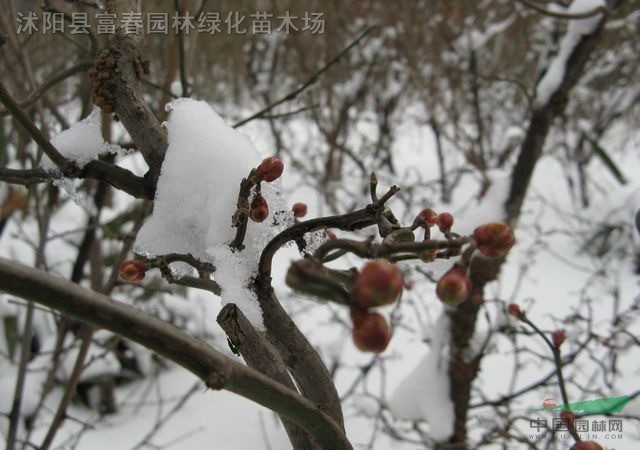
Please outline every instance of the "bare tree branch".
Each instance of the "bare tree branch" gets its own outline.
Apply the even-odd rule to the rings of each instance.
[[[68,281],[0,257],[0,284],[5,292],[45,305],[76,318],[107,329],[142,345],[182,366],[206,382],[207,386],[213,389],[225,389],[254,401],[293,421],[313,434],[323,448],[352,449],[340,426],[332,419],[309,401],[287,387],[252,369],[236,362],[197,339],[188,335],[174,326],[141,312],[130,306],[113,300],[99,293],[85,289]]]

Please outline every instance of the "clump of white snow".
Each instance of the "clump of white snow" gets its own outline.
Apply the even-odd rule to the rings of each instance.
[[[411,420],[425,420],[429,425],[430,435],[437,440],[447,440],[453,432],[454,416],[454,411],[452,402],[450,398],[450,389],[448,373],[449,363],[449,350],[448,341],[449,319],[445,311],[434,324],[429,353],[425,356],[410,374],[400,384],[391,397],[390,407],[396,417]]]
[[[168,108],[171,113],[166,125],[168,133],[168,146],[157,187],[153,213],[139,232],[135,246],[135,252],[148,256],[172,253],[190,254],[202,260],[211,262],[216,266],[215,279],[221,286],[223,303],[236,303],[255,326],[262,329],[262,315],[254,295],[248,286],[256,271],[260,251],[281,226],[274,225],[274,214],[284,209],[278,192],[279,182],[262,184],[262,194],[269,204],[270,216],[262,223],[249,222],[243,252],[233,252],[228,245],[235,236],[236,229],[232,227],[232,216],[235,211],[241,180],[260,163],[261,157],[248,137],[232,128],[205,102],[186,98],[173,101]]]
[[[259,155],[247,137],[233,129],[205,102],[188,99],[178,99],[171,104],[171,113],[166,125],[168,133],[168,146],[157,186],[153,214],[143,226],[137,238],[136,247],[140,252],[157,255],[175,252],[205,258],[207,246],[228,242],[234,237],[235,231],[231,226],[231,218],[235,209],[241,180],[260,162]]]
[[[576,46],[584,36],[588,35],[594,31],[602,19],[602,14],[595,14],[594,16],[583,19],[574,19],[570,20],[566,33],[561,41],[559,51],[550,64],[545,74],[536,87],[535,104],[538,107],[545,105],[560,86],[564,77],[568,59]],[[567,10],[567,14],[579,14],[592,11],[599,7],[606,7],[605,0],[574,0]]]
[[[82,168],[91,161],[97,158],[100,154],[120,152],[121,150],[119,146],[105,142],[102,135],[101,124],[101,113],[100,109],[95,109],[89,116],[58,134],[51,140],[51,144],[64,156],[68,159],[75,162],[78,167]],[[44,154],[41,161],[41,167],[49,171],[56,169],[56,165]]]

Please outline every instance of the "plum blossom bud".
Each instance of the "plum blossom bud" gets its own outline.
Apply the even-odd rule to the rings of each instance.
[[[441,232],[444,233],[450,232],[452,226],[454,222],[454,218],[452,214],[446,212],[444,213],[440,213],[437,217],[437,224]]]
[[[417,218],[420,219],[429,227],[436,225],[438,220],[438,215],[434,210],[430,208],[425,208],[427,209],[424,209],[419,213]]]
[[[351,315],[353,325],[352,336],[355,346],[360,350],[364,352],[382,353],[387,347],[391,338],[390,329],[386,319],[381,314],[374,312],[352,310]]]
[[[268,205],[265,199],[261,195],[257,195],[252,201],[250,205],[249,214],[250,219],[255,222],[262,222],[268,217],[269,211]]]
[[[439,299],[444,303],[451,306],[456,306],[462,303],[468,296],[471,290],[472,286],[471,282],[462,267],[456,264],[447,272],[439,280],[436,287],[436,293]]]
[[[502,257],[508,252],[515,243],[515,239],[513,231],[509,225],[503,222],[492,222],[479,226],[474,230],[473,235],[477,248],[482,254],[488,257]]]
[[[332,231],[326,228],[325,233],[328,239],[332,240],[333,239],[337,239],[337,238],[336,234]]]
[[[306,204],[301,202],[297,202],[292,206],[292,210],[294,217],[298,218],[302,218],[306,216],[307,212],[307,206]]]
[[[133,259],[134,260],[127,260],[122,263],[120,267],[120,275],[123,280],[130,282],[137,282],[142,280],[145,276],[146,269],[145,265],[142,261]]]
[[[384,259],[379,259],[367,263],[360,272],[357,277],[352,292],[352,299],[357,306],[363,309],[391,304],[395,302],[401,295],[403,286],[403,278],[401,273],[397,266]]]
[[[271,156],[264,159],[258,167],[257,166],[256,172],[259,178],[264,181],[268,182],[272,182],[280,177],[283,171],[284,167],[283,162],[279,159],[275,157]]]
[[[521,319],[522,317],[522,313],[520,308],[519,305],[518,305],[514,303],[510,303],[507,307],[507,313],[517,319]]]
[[[551,334],[553,345],[557,348],[559,348],[566,339],[566,334],[564,330],[556,330]]]

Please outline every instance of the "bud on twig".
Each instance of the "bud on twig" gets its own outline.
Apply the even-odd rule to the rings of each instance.
[[[352,293],[352,298],[355,304],[364,309],[392,304],[398,299],[402,292],[403,284],[403,278],[401,272],[395,264],[390,264],[386,259],[379,259],[367,263],[363,268],[357,277],[355,283]]]
[[[436,225],[438,220],[438,215],[433,209],[429,208],[425,209],[424,209],[419,213],[417,218],[422,220],[424,224],[428,227],[430,227]]]
[[[255,222],[259,223],[264,221],[268,217],[269,211],[268,205],[265,199],[261,195],[257,195],[252,201],[250,205],[249,214],[250,219]]]
[[[352,310],[351,315],[353,324],[352,337],[355,345],[360,351],[367,352],[382,353],[387,347],[391,337],[389,325],[383,315],[375,312],[361,311]]]
[[[451,228],[454,222],[454,218],[452,214],[446,212],[444,213],[440,213],[437,217],[437,224],[439,228],[442,233],[447,233],[451,231]]]
[[[307,206],[306,204],[301,202],[297,202],[292,206],[292,210],[294,217],[298,218],[302,218],[306,216],[307,212]]]
[[[559,348],[566,339],[566,333],[562,330],[557,330],[552,333],[552,339],[553,345],[557,348]]]
[[[504,256],[511,248],[515,243],[514,233],[509,225],[503,222],[494,222],[482,225],[476,228],[473,233],[473,239],[475,240],[477,249],[485,256],[494,258]]]
[[[436,287],[436,293],[439,299],[444,303],[451,306],[456,306],[462,303],[468,296],[471,290],[472,284],[462,267],[456,264],[447,272],[439,280]]]
[[[518,305],[514,303],[510,303],[507,307],[507,313],[512,316],[519,320],[522,318],[522,313],[520,308],[519,305]]]
[[[130,282],[137,282],[142,280],[145,276],[146,269],[145,265],[142,261],[133,259],[135,260],[127,260],[122,263],[120,267],[120,275],[123,280]]]
[[[262,180],[267,182],[271,182],[279,178],[283,171],[284,167],[283,162],[279,159],[275,157],[271,156],[264,159],[258,167],[257,166],[256,172],[257,176]]]

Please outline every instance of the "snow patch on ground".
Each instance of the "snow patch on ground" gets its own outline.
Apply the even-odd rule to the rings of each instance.
[[[391,396],[390,405],[391,409],[397,417],[413,420],[426,420],[430,427],[430,435],[437,440],[445,440],[449,438],[453,431],[454,416],[453,405],[449,396],[450,392],[448,373],[449,362],[448,351],[448,341],[449,319],[444,312],[435,323],[431,340],[431,349],[410,374],[399,386]]]

